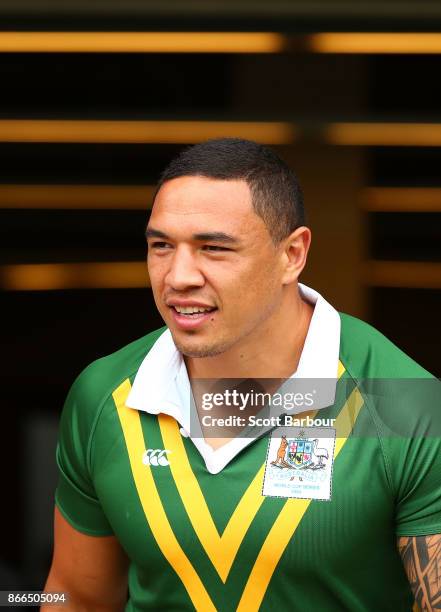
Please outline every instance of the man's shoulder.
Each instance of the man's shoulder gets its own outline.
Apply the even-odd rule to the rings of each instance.
[[[389,465],[398,475],[405,472],[402,462],[403,457],[410,457],[411,447],[418,453],[420,446],[410,445],[410,440],[424,440],[431,453],[438,452],[441,428],[441,386],[438,380],[406,354],[380,332],[367,323],[345,314],[341,314],[341,341],[340,358],[348,373],[358,386],[366,406],[365,416],[370,415],[367,420],[361,419],[359,432],[370,432],[370,426],[374,425]]]
[[[431,374],[405,353],[373,326],[357,318],[344,313],[339,313],[341,321],[341,331],[340,358],[349,373],[356,378],[432,378]]]
[[[113,353],[98,359],[89,364],[79,375],[72,386],[68,398],[73,396],[76,400],[80,399],[84,402],[91,403],[95,406],[108,398],[121,383],[128,378],[132,378],[136,373],[145,357],[161,334],[165,331],[167,327],[162,327],[124,346]]]

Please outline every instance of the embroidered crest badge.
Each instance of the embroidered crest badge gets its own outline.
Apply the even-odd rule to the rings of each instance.
[[[331,499],[332,475],[335,441],[335,429],[330,427],[308,427],[303,429],[285,428],[284,432],[276,430],[270,438],[268,448],[263,487],[263,496],[322,500],[327,501]]]

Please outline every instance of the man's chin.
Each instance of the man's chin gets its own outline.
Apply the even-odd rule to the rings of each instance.
[[[173,339],[177,349],[186,357],[195,358],[199,358],[214,357],[226,351],[228,347],[227,345],[219,343],[210,343],[198,341],[183,341],[173,336]]]
[[[200,358],[213,357],[220,354],[225,351],[216,347],[199,347],[183,345],[175,342],[177,348],[184,356],[192,358]]]

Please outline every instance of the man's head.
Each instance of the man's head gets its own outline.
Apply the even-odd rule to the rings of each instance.
[[[156,304],[171,332],[176,345],[188,357],[203,357],[219,355],[249,339],[258,340],[259,332],[272,324],[287,301],[287,287],[293,287],[304,265],[310,240],[309,230],[303,226],[303,208],[301,192],[294,174],[272,151],[256,143],[234,139],[222,139],[197,145],[185,151],[168,166],[160,180],[147,230],[149,275]],[[203,313],[186,313],[181,310],[204,309]]]
[[[158,183],[155,196],[166,181],[185,176],[199,176],[220,180],[244,180],[250,189],[253,209],[264,221],[275,245],[298,227],[305,224],[305,220],[302,191],[295,174],[271,149],[252,141],[233,138],[211,140],[186,149],[172,161],[163,172]]]

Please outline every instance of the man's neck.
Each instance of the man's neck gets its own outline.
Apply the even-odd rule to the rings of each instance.
[[[222,354],[213,357],[197,358],[184,357],[190,380],[209,378],[213,379],[232,378],[288,378],[296,371],[301,355],[314,309],[312,305],[302,300],[297,290],[290,295],[287,295],[279,310],[257,330]]]

